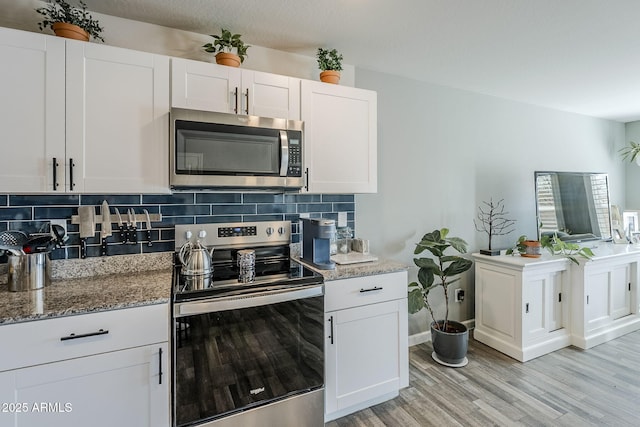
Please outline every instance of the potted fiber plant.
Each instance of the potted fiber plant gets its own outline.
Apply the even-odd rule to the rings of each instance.
[[[472,261],[458,255],[449,255],[445,253],[450,248],[462,254],[466,252],[467,244],[463,239],[456,237],[449,237],[449,231],[447,227],[425,234],[420,242],[416,244],[414,254],[420,254],[426,250],[431,253],[432,257],[415,258],[414,263],[419,267],[418,276],[418,282],[411,282],[408,287],[408,309],[411,314],[416,313],[424,308],[428,310],[433,320],[430,325],[433,349],[432,358],[437,362],[446,366],[455,367],[461,367],[467,365],[468,329],[463,323],[448,320],[450,295],[449,290],[450,285],[460,280],[460,275],[470,269],[472,265]],[[444,294],[445,312],[444,317],[436,317],[430,298],[430,292],[441,288]]]
[[[58,36],[78,40],[89,41],[90,36],[98,40],[104,41],[101,35],[103,30],[98,21],[94,19],[86,9],[86,5],[83,1],[79,1],[79,7],[73,6],[64,0],[52,0],[44,7],[35,10],[45,18],[38,25],[41,31],[48,27]]]
[[[321,71],[320,76],[320,80],[327,83],[338,84],[340,79],[340,72],[342,69],[342,64],[343,56],[335,49],[327,50],[329,49],[318,48],[317,55],[317,60],[319,68]]]
[[[240,34],[232,34],[231,31],[225,29],[221,29],[221,35],[210,35],[214,38],[214,42],[203,45],[204,51],[211,53],[216,53],[216,64],[238,67],[243,63],[248,49],[251,45],[246,45],[242,40]]]

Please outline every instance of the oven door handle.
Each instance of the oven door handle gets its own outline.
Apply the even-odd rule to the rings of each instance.
[[[180,303],[176,303],[174,309],[174,317],[179,318],[187,316],[244,308],[261,306],[278,303],[321,296],[325,294],[323,285],[319,285],[302,289],[288,290],[282,290],[266,291],[253,294],[248,294],[231,297],[214,298],[209,300],[188,302]]]
[[[284,129],[279,132],[280,138],[281,161],[280,168],[280,176],[285,177],[287,176],[289,161],[289,151],[288,134]]]

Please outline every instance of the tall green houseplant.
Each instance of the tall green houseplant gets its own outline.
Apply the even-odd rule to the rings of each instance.
[[[467,243],[459,237],[448,237],[449,229],[444,228],[425,234],[414,250],[414,254],[418,255],[426,250],[431,253],[433,257],[414,258],[414,263],[419,267],[418,276],[418,282],[409,283],[408,309],[411,314],[416,313],[426,307],[432,318],[436,329],[447,331],[449,327],[449,286],[460,280],[460,274],[469,270],[472,265],[472,261],[458,255],[448,255],[444,252],[451,248],[460,253],[465,253],[467,249]],[[443,288],[445,303],[445,318],[437,318],[429,297],[431,292],[438,288]]]

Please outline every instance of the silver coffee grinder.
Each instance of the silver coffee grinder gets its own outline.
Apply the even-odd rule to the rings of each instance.
[[[335,238],[336,229],[334,220],[328,219],[323,219],[301,218],[303,243],[302,252],[302,259],[319,269],[326,270],[330,270],[335,269],[335,263],[330,259],[331,251],[331,243]]]

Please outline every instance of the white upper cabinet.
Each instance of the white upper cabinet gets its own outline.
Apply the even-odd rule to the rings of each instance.
[[[90,193],[117,192],[139,192],[156,193],[169,191],[168,170],[169,58],[154,54],[83,42],[67,41],[66,67],[67,71],[67,157],[73,159],[73,187],[70,191]]]
[[[2,146],[5,152],[0,158],[0,172],[1,188],[3,192],[41,192],[54,190],[53,173],[53,161],[55,157],[60,164],[65,164],[65,43],[63,39],[44,36],[40,34],[0,28],[0,54],[3,64],[0,68],[0,127],[2,131]],[[59,186],[58,191],[64,191],[64,169],[60,167]]]
[[[298,120],[300,116],[300,79],[267,73],[172,57],[171,74],[171,103],[173,107],[219,112]]]
[[[4,144],[11,147],[11,154],[0,158],[0,178],[3,182],[2,191],[35,193],[56,192],[115,193],[168,192],[168,123],[169,101],[169,57],[90,43],[70,40],[34,33],[0,28],[0,53],[5,63],[12,66],[0,68],[0,86],[2,93],[0,121],[4,134]]]
[[[301,86],[301,118],[305,123],[305,164],[307,176],[307,185],[304,190],[315,193],[375,193],[377,189],[377,94],[372,91],[312,81],[303,80]]]

